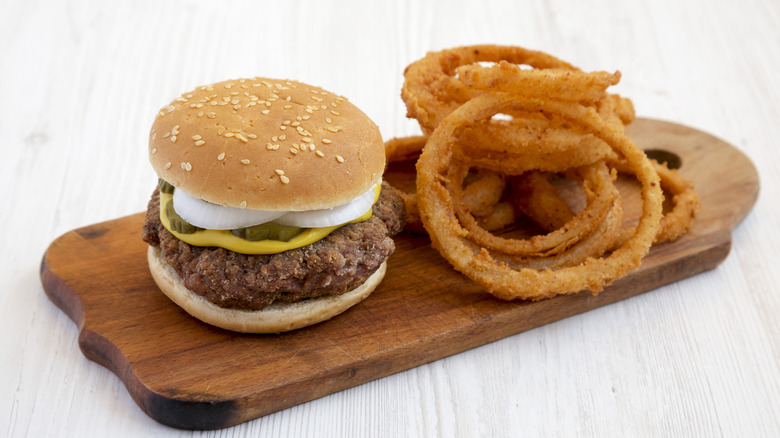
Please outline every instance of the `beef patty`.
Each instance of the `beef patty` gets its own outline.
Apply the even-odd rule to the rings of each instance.
[[[162,256],[183,280],[187,288],[220,307],[250,310],[259,310],[274,302],[289,302],[348,292],[361,284],[376,271],[395,249],[391,237],[402,230],[405,222],[405,208],[400,196],[385,182],[369,220],[341,227],[323,239],[307,246],[272,255],[247,255],[216,247],[199,247],[190,245],[176,238],[161,224],[159,191],[155,190],[149,202],[142,234],[143,241],[160,248]]]

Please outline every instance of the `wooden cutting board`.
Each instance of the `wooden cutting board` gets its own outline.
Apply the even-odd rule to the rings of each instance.
[[[667,151],[681,160],[680,172],[695,183],[703,206],[692,230],[677,242],[654,247],[640,268],[596,296],[586,292],[537,302],[504,302],[490,296],[453,270],[429,244],[428,238],[404,233],[395,238],[397,248],[383,283],[367,300],[332,320],[294,332],[277,335],[246,335],[224,331],[198,322],[174,305],[158,289],[147,271],[146,244],[141,239],[142,213],[74,230],[54,240],[43,257],[40,274],[45,292],[79,327],[79,345],[86,357],[109,368],[123,381],[134,400],[149,416],[164,424],[179,428],[208,429],[227,427],[528,330],[532,328],[611,303],[714,268],[727,257],[731,244],[731,231],[748,213],[758,197],[759,183],[756,169],[747,157],[728,144],[705,133],[686,127],[656,120],[640,119],[630,125],[629,134],[640,148]]]

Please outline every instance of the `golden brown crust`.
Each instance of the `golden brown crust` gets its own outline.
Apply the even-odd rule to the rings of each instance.
[[[201,87],[182,95],[160,110],[150,132],[149,154],[152,165],[159,176],[193,196],[218,204],[264,210],[306,210],[327,208],[346,203],[363,193],[380,180],[385,163],[383,142],[378,128],[362,111],[342,97],[322,89],[294,81],[255,78],[231,80]]]
[[[147,257],[151,274],[157,285],[166,296],[192,316],[206,323],[228,330],[245,333],[279,333],[301,328],[327,320],[343,312],[368,297],[381,282],[386,272],[386,262],[382,263],[377,271],[357,288],[342,295],[329,296],[290,303],[276,303],[257,311],[221,308],[187,289],[173,268],[164,261],[158,248],[149,245]]]

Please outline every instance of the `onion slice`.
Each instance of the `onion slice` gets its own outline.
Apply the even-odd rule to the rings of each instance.
[[[273,222],[283,225],[307,228],[323,227],[341,225],[356,219],[365,214],[372,206],[376,197],[375,186],[373,187],[347,204],[327,209],[295,212],[290,212],[278,218]]]
[[[173,200],[175,210],[184,220],[193,225],[202,228],[216,230],[228,230],[256,225],[272,221],[286,213],[285,211],[269,211],[246,209],[218,205],[194,197],[179,189],[174,189]]]

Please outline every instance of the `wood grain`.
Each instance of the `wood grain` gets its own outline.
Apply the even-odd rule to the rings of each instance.
[[[596,296],[585,293],[536,302],[504,302],[491,297],[457,273],[431,248],[426,237],[403,234],[396,238],[397,250],[391,259],[385,280],[369,299],[335,319],[288,334],[253,336],[227,332],[198,322],[170,302],[157,289],[148,272],[145,259],[146,244],[139,239],[143,213],[70,231],[50,244],[41,265],[41,279],[48,297],[79,326],[79,344],[85,356],[111,369],[119,377],[142,410],[161,423],[179,428],[210,429],[230,426],[509,336],[535,327],[612,303],[715,267],[729,255],[732,228],[742,220],[755,203],[760,185],[754,165],[734,147],[705,133],[687,127],[643,118],[630,126],[630,135],[643,149],[661,149],[678,155],[682,163],[681,173],[695,182],[703,207],[692,231],[676,242],[653,248],[640,268]]]

